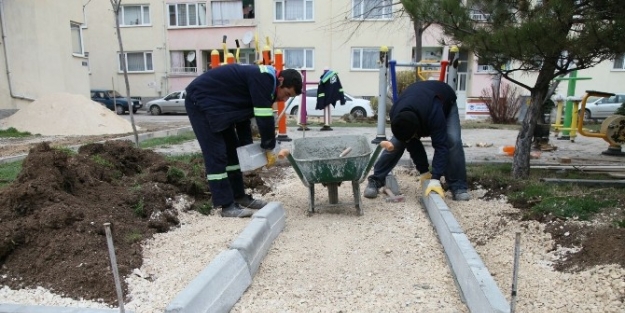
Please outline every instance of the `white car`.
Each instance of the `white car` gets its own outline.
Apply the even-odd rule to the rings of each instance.
[[[158,115],[166,113],[177,113],[186,114],[185,101],[186,91],[177,91],[173,92],[162,98],[153,100],[147,102],[146,107],[147,111],[151,113],[151,115]]]
[[[584,120],[587,121],[595,119],[604,119],[612,115],[615,115],[616,110],[625,102],[625,94],[620,93],[614,95],[610,97],[602,97],[596,100],[591,102],[591,97],[588,101],[585,106]]]
[[[343,106],[337,101],[336,105],[330,109],[331,115],[332,116],[340,117],[346,114],[351,114],[357,117],[371,117],[375,114],[370,104],[369,100],[355,98],[345,92],[344,94],[346,102]],[[307,116],[323,116],[325,110],[317,110],[315,109],[317,101],[317,88],[306,89],[306,108]],[[285,110],[288,114],[296,116],[298,115],[300,106],[301,105],[302,95],[290,98],[285,103]]]

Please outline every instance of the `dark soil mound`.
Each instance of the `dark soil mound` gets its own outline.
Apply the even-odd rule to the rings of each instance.
[[[199,155],[183,162],[170,161],[150,150],[137,149],[128,141],[109,141],[103,144],[91,144],[81,147],[78,153],[52,148],[45,142],[33,148],[23,163],[23,169],[14,183],[0,191],[0,258],[0,284],[16,289],[41,286],[72,298],[104,301],[113,305],[117,303],[106,239],[104,224],[111,223],[119,273],[123,278],[142,265],[141,241],[159,232],[165,232],[179,225],[178,213],[170,201],[183,193],[195,199],[195,208],[210,203],[210,193],[205,182],[203,159]],[[264,187],[260,178],[253,175],[246,178],[247,188]],[[128,294],[126,283],[122,281],[124,294]]]

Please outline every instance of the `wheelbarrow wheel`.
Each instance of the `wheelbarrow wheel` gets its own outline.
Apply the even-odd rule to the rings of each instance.
[[[336,204],[339,202],[338,195],[338,183],[328,183],[327,185],[328,191],[329,203],[332,204]]]

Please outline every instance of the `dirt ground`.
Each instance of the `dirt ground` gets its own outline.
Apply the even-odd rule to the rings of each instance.
[[[4,235],[0,241],[0,285],[6,285],[13,289],[41,286],[75,299],[99,300],[113,305],[117,303],[116,293],[110,281],[112,277],[103,223],[112,222],[117,262],[121,276],[129,275],[134,268],[140,268],[142,261],[141,241],[159,232],[166,232],[180,225],[173,200],[180,194],[186,194],[195,199],[194,209],[201,211],[210,201],[211,196],[204,179],[202,159],[198,157],[184,162],[172,162],[148,149],[136,149],[129,142],[109,141],[103,144],[94,143],[83,146],[77,153],[52,148],[50,143],[23,143],[12,148],[3,147],[0,152],[31,150],[16,181],[0,191],[0,233]],[[575,271],[599,264],[618,264],[625,267],[625,229],[603,224],[589,224],[585,226],[574,226],[563,221],[533,216],[546,224],[557,244],[565,247],[582,246],[582,250],[556,263],[556,270]],[[265,194],[271,190],[263,182],[280,177],[280,170],[263,172],[265,178],[253,173],[245,176],[245,185],[256,193]],[[491,191],[483,197],[490,199],[517,189],[519,186],[499,186],[497,182],[479,181],[480,185]],[[94,138],[66,139],[54,141],[54,145],[94,142]],[[515,207],[529,209],[530,203],[514,203]],[[122,280],[124,294],[128,294],[125,284]],[[625,206],[625,197],[619,206]],[[517,219],[528,218],[520,214]]]
[[[0,191],[0,233],[4,235],[0,242],[0,284],[15,289],[40,286],[75,299],[99,300],[114,305],[117,300],[114,288],[106,240],[104,223],[111,222],[119,273],[123,278],[142,265],[141,241],[158,232],[165,232],[180,225],[172,199],[184,193],[196,200],[191,209],[202,211],[210,202],[211,195],[205,183],[202,158],[198,157],[186,162],[167,162],[163,156],[149,150],[136,149],[129,140],[84,145],[77,154],[65,150],[55,149],[45,142],[32,148],[23,163],[23,169],[14,183]],[[256,174],[250,174],[245,177],[245,185],[261,194],[270,190]],[[122,281],[124,294],[128,294],[126,283]]]

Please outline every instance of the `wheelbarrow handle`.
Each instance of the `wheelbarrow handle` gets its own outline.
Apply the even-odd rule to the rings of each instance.
[[[287,149],[281,149],[278,153],[277,155],[279,159],[283,159],[288,157],[290,155],[290,151]]]
[[[363,172],[362,176],[359,180],[359,183],[362,183],[367,176],[377,159],[382,149],[383,148],[381,144],[378,144],[369,161],[364,172]]]
[[[388,141],[382,141],[379,143],[379,147],[380,146],[386,150],[390,152],[394,150],[394,146],[392,142]]]

